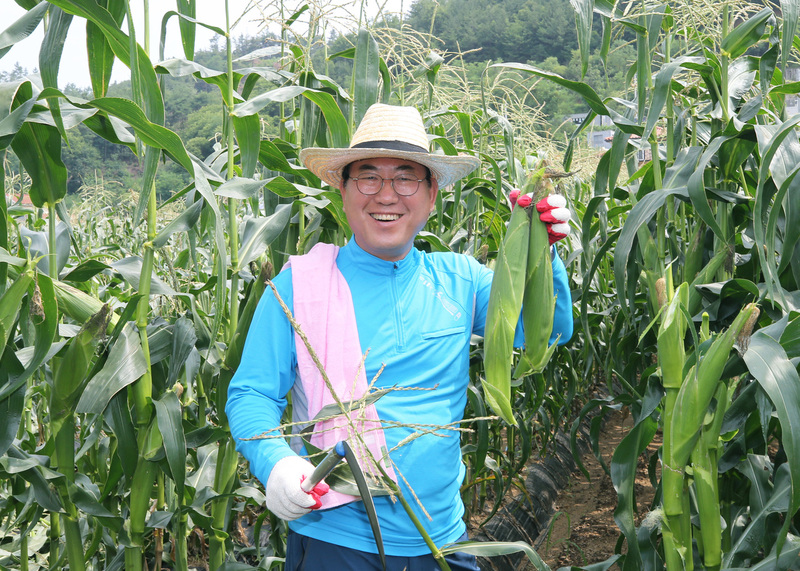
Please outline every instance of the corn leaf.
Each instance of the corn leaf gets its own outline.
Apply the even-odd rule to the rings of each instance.
[[[117,440],[118,444],[115,455],[126,478],[132,480],[136,467],[139,453],[136,434],[127,401],[127,396],[124,391],[120,391],[110,399],[104,415],[106,421],[111,428]],[[109,493],[108,489],[104,494]]]
[[[62,140],[58,130],[54,127],[37,123],[26,122],[18,131],[11,144],[12,148],[31,178],[31,186],[29,190],[29,195],[34,205],[38,207],[43,207],[47,204],[54,205],[66,196],[67,186],[67,170],[61,158],[61,150]]]
[[[592,35],[592,27],[594,7],[594,0],[570,0],[570,3],[575,11],[576,17],[576,24],[581,61],[581,79],[585,77],[588,67],[590,42]]]
[[[0,401],[0,418],[4,419],[0,432],[0,458],[4,455],[15,439],[21,422],[25,402],[26,384],[21,384],[16,390]],[[23,368],[11,349],[4,352],[0,361],[0,388],[9,383],[14,376],[21,374]]]
[[[161,248],[166,244],[172,234],[179,232],[184,232],[189,230],[195,226],[199,218],[204,202],[199,199],[193,203],[182,213],[163,228],[153,239],[153,243],[156,248]]]
[[[628,553],[626,557],[639,562],[639,546],[636,533],[635,520],[637,513],[634,488],[637,471],[639,456],[650,443],[658,428],[658,423],[650,416],[645,416],[628,433],[614,450],[610,469],[612,481],[618,497],[617,504],[614,513],[614,519],[620,529],[627,539]]]
[[[250,178],[254,175],[258,160],[260,150],[261,124],[258,114],[253,114],[244,116],[234,115],[232,118],[239,151],[242,176]]]
[[[172,391],[166,391],[161,398],[152,400],[155,406],[158,428],[162,436],[168,464],[170,468],[172,479],[176,487],[176,494],[179,501],[183,499],[186,470],[186,441],[182,423],[182,407],[177,395]]]
[[[358,34],[353,71],[353,82],[354,86],[353,97],[353,124],[358,125],[369,106],[378,101],[380,70],[380,57],[378,44],[367,29],[360,28]]]
[[[139,379],[147,371],[147,366],[138,332],[132,323],[128,323],[112,347],[109,355],[103,367],[88,383],[76,407],[76,411],[80,413],[102,414],[112,397],[124,388]]]
[[[775,17],[771,8],[765,8],[738,26],[725,37],[723,38],[720,46],[722,53],[733,59],[737,58],[742,55],[762,38],[767,25],[771,23],[774,25]]]
[[[785,350],[774,338],[762,331],[758,331],[751,336],[748,348],[743,357],[750,371],[770,398],[775,409],[781,426],[782,446],[786,454],[788,467],[790,471],[792,486],[791,499],[788,513],[795,513],[800,505],[800,440],[798,436],[800,428],[800,377],[794,364],[789,360]],[[786,539],[788,520],[777,543],[779,548]],[[793,321],[800,320],[796,315]]]
[[[197,336],[194,325],[191,320],[182,315],[175,323],[172,328],[172,345],[169,364],[169,372],[167,380],[167,387],[171,388],[177,380],[181,370],[195,346],[197,340]]]
[[[29,10],[0,34],[0,58],[2,58],[12,47],[26,38],[37,28],[40,22],[44,17],[49,7],[47,3],[42,2]]]
[[[111,311],[108,305],[104,305],[100,311],[84,324],[79,333],[70,340],[68,347],[63,357],[54,369],[53,384],[50,399],[50,424],[52,432],[57,434],[66,420],[74,414],[74,408],[86,383],[88,374],[93,363],[97,346],[104,335],[109,323]]]
[[[278,237],[289,222],[292,210],[291,205],[282,204],[278,206],[273,214],[264,218],[249,218],[244,226],[242,237],[242,242],[239,252],[240,267],[244,267],[261,255],[272,242]]]
[[[270,179],[262,180],[256,180],[251,178],[235,177],[227,181],[215,191],[215,195],[222,197],[233,198],[242,200],[256,197],[261,190],[271,181]],[[292,185],[287,182],[287,185]]]

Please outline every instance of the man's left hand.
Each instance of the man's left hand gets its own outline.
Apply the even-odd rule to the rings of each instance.
[[[540,219],[547,227],[549,241],[550,245],[566,237],[570,233],[571,229],[569,223],[571,219],[571,214],[568,208],[566,208],[566,200],[562,195],[552,194],[537,202],[536,206]],[[518,205],[524,208],[529,207],[532,203],[532,194],[521,195],[519,189],[515,189],[510,193],[509,198],[513,208]]]
[[[552,194],[537,202],[536,208],[539,213],[540,220],[545,223],[547,228],[549,241],[550,245],[566,237],[571,232],[570,223],[571,215],[570,211],[566,206],[566,200],[562,195]]]

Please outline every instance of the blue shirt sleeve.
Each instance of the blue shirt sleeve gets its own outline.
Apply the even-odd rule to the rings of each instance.
[[[573,326],[572,301],[567,272],[564,264],[557,252],[556,248],[552,247],[554,253],[552,262],[554,289],[554,294],[556,297],[556,305],[554,314],[553,331],[549,342],[553,343],[560,333],[558,344],[562,345],[568,342],[573,333]]]
[[[241,361],[229,385],[226,408],[230,429],[238,451],[250,462],[250,470],[265,486],[273,466],[282,458],[294,454],[284,438],[272,438],[252,440],[242,440],[269,433],[280,434],[275,430],[281,423],[281,418],[287,405],[286,396],[295,382],[296,360],[294,333],[290,323],[279,304],[271,288],[267,286],[258,304],[246,338]],[[273,280],[281,297],[291,310],[293,306],[291,271],[285,270]]]

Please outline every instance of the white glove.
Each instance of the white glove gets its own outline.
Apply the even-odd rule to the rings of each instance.
[[[307,493],[301,487],[301,482],[313,473],[314,465],[299,456],[294,455],[285,457],[277,462],[271,472],[266,485],[266,508],[282,520],[291,521],[300,517],[321,506],[320,496],[325,494],[330,489],[324,482],[320,482],[311,492]]]

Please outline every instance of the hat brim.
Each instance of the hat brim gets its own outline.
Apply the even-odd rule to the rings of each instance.
[[[407,160],[419,163],[430,169],[432,176],[436,178],[439,187],[446,187],[462,178],[480,166],[480,159],[470,155],[442,155],[382,148],[325,148],[309,147],[301,150],[299,157],[304,166],[329,185],[339,188],[342,181],[342,171],[347,165],[356,161],[373,158],[394,158]]]

